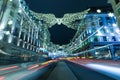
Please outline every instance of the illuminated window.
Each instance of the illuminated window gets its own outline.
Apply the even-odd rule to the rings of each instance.
[[[110,28],[110,31],[113,32],[114,32],[113,28]]]
[[[83,36],[86,37],[86,33],[84,33]]]
[[[98,36],[99,43],[100,42],[104,41],[103,40],[103,37],[102,36]]]
[[[2,34],[0,34],[0,40],[2,40],[4,35]]]
[[[89,33],[92,33],[91,29],[89,29]]]
[[[8,43],[11,43],[13,38],[12,34],[11,36],[10,34],[8,41]]]
[[[101,29],[101,31],[104,35],[106,32],[106,31],[103,27],[103,29]]]
[[[91,37],[90,40],[92,43],[94,39],[94,37]]]
[[[112,41],[111,38],[112,37],[107,37],[107,41]]]
[[[117,24],[113,23],[112,25],[113,27],[117,27]]]

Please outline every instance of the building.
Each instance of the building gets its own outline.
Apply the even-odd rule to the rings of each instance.
[[[54,14],[43,14],[35,13],[29,9],[24,0],[4,0],[0,1],[0,51],[0,55],[1,55],[0,59],[8,59],[13,60],[11,59],[17,60],[17,59],[21,61],[31,61],[35,60],[39,57],[38,53],[42,54],[38,51],[45,52],[56,52],[60,49],[64,50],[62,52],[70,53],[73,54],[77,54],[80,56],[91,57],[89,56],[100,58],[110,58],[114,59],[115,57],[120,56],[119,52],[120,48],[120,31],[115,17],[113,13],[91,13],[87,14],[90,10],[91,9],[84,10],[86,11],[70,14],[71,13],[64,14],[66,15],[61,18],[56,18]],[[56,24],[60,25],[62,24],[66,25],[69,29],[70,28],[77,30],[77,31],[73,39],[68,45],[64,45],[62,46],[56,45],[51,42],[50,41],[50,34],[48,28],[49,28]],[[115,2],[119,4],[119,1]],[[94,7],[93,10],[97,10]],[[109,5],[108,7],[107,9],[109,9]],[[103,51],[102,53],[100,52]]]
[[[118,26],[116,22],[116,19],[113,13],[106,13],[102,14],[88,14],[84,20],[83,18],[83,21],[80,21],[84,24],[79,27],[82,28],[82,31],[79,36],[76,37],[72,43],[73,44],[70,44],[68,49],[69,53],[75,53],[79,54],[79,56],[91,57],[104,58],[112,58],[119,56],[120,56],[119,52],[120,42],[119,43],[120,39],[120,31]],[[82,27],[84,27],[84,31],[83,29]],[[82,22],[84,21],[84,23]]]
[[[17,60],[18,59],[22,61],[26,61],[33,60],[34,57],[37,56],[38,50],[38,48],[42,45],[40,44],[42,40],[41,39],[41,35],[42,31],[41,26],[42,26],[40,21],[36,19],[35,18],[30,11],[24,0],[13,0],[15,1],[9,0],[1,0],[0,3],[0,52],[1,50],[0,55],[5,55],[3,56],[5,57],[1,56],[0,58],[4,59],[8,59],[10,58],[12,60],[11,56],[12,57]]]
[[[120,27],[120,0],[111,0],[111,4],[115,15],[117,19],[118,24]]]

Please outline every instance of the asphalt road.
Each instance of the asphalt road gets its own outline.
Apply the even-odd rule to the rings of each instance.
[[[116,80],[114,79],[109,77],[95,71],[90,69],[76,64],[66,61],[62,61],[58,62],[54,68],[48,70],[44,75],[39,78],[39,80]]]

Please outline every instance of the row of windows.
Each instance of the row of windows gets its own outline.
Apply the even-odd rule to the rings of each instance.
[[[92,41],[98,41],[96,42],[100,41],[118,41],[117,40],[115,36],[113,36],[110,38],[106,36],[102,36],[101,38],[103,39],[101,40],[100,39],[99,37],[95,37]]]
[[[112,18],[108,16],[104,17],[99,17],[101,16],[98,17],[99,21],[98,22],[100,26],[103,26],[106,20],[106,23],[112,23],[114,21],[113,18]],[[96,26],[96,22],[97,24],[96,19],[93,20],[92,18],[88,20],[87,23],[90,23],[90,26]],[[91,22],[92,19],[93,22]],[[94,22],[94,20],[95,20],[95,21]],[[104,20],[105,20],[105,21],[104,22]]]
[[[96,36],[91,38],[90,39],[85,41],[85,42],[81,44],[81,47],[91,42],[98,42],[109,41],[113,41],[111,42],[117,41],[116,37],[114,36],[112,36],[111,40],[108,40],[109,38],[105,36],[100,37],[103,39],[101,40],[103,41],[99,40],[100,39]]]
[[[108,33],[113,33],[113,28],[107,28],[107,29],[104,28],[100,30],[100,33],[98,32],[95,34],[99,36],[101,35],[102,36],[102,35],[108,34]],[[81,36],[81,40],[83,40],[89,36],[90,36],[90,34],[92,34],[92,32],[95,32],[96,30],[92,29],[93,31],[90,31],[89,29],[85,31]],[[90,32],[89,32],[90,31]],[[109,35],[110,35],[110,34]]]

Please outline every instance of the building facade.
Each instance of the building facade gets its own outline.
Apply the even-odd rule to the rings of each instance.
[[[79,56],[91,57],[104,58],[112,58],[112,59],[119,55],[120,56],[119,52],[120,42],[120,31],[116,21],[116,19],[113,13],[107,13],[105,14],[88,14],[85,19],[82,19],[84,20],[80,22],[83,22],[84,21],[83,25],[79,26],[81,27],[79,28],[84,27],[84,29],[80,34],[80,35],[76,37],[74,42],[69,46],[68,51],[73,51],[68,53],[75,53],[79,54]]]
[[[26,4],[24,0],[0,0],[0,53],[1,57],[0,58],[5,59],[11,58],[11,56],[14,56],[14,58],[20,58],[25,61],[28,61],[30,59],[32,60],[36,55],[37,57],[38,50],[40,47],[42,42],[41,35],[42,31],[41,27],[42,25],[40,21],[36,19],[35,18],[30,11],[28,6]],[[4,54],[4,58],[3,56]]]
[[[118,24],[120,27],[120,0],[110,0],[111,2],[112,7],[115,15],[117,19]]]

